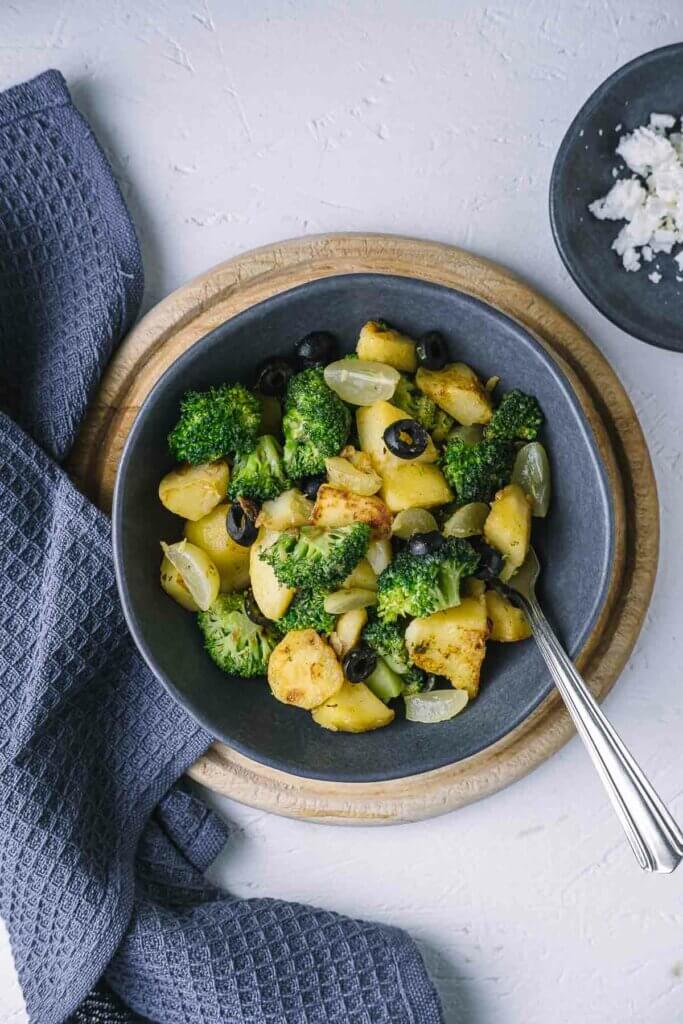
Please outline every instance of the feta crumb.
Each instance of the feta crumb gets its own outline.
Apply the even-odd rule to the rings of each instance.
[[[664,114],[651,113],[650,118],[649,127],[656,131],[657,130],[666,130],[674,127],[675,123],[675,119],[672,115]]]
[[[620,137],[616,150],[626,166],[612,169],[614,184],[605,195],[589,204],[588,209],[597,219],[625,222],[612,244],[612,249],[621,257],[624,268],[632,272],[641,270],[641,258],[650,264],[656,254],[670,255],[676,245],[683,244],[683,131],[671,132],[678,120],[671,114],[652,113],[648,124]],[[662,276],[658,268],[647,276],[657,284]],[[683,275],[683,250],[676,257],[678,269]],[[628,177],[619,178],[619,171],[628,169],[632,174]],[[622,129],[620,123],[615,130]]]

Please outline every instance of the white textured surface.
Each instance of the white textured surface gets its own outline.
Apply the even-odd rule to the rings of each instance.
[[[682,38],[681,0],[506,0],[493,4],[428,0],[365,2],[162,0],[6,0],[0,11],[0,86],[11,85],[50,66],[60,67],[111,157],[144,242],[148,306],[209,265],[247,248],[297,234],[347,229],[392,231],[456,242],[511,266],[564,307],[600,345],[624,380],[648,434],[660,488],[663,524],[662,564],[651,613],[634,657],[605,707],[659,789],[683,820],[683,704],[680,672],[683,474],[681,401],[683,356],[653,350],[623,335],[592,309],[569,280],[553,247],[546,213],[548,180],[554,153],[568,123],[589,92],[615,68],[638,53]],[[580,744],[576,742],[514,788],[444,819],[387,830],[350,830],[293,823],[221,801],[219,806],[239,828],[213,872],[235,894],[291,897],[407,927],[419,940],[444,999],[447,1022],[614,1024],[627,1021],[667,1024],[683,1021],[683,874],[652,878],[639,873]],[[0,936],[0,1021],[19,1024],[25,1019],[5,939]]]

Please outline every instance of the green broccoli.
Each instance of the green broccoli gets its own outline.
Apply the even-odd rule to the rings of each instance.
[[[188,391],[182,399],[180,419],[168,436],[168,442],[171,453],[179,461],[195,464],[214,461],[226,455],[234,455],[250,449],[254,445],[261,418],[261,406],[259,400],[241,384],[227,384],[202,392]]]
[[[370,537],[370,527],[364,523],[356,523],[327,530],[315,527],[302,527],[299,533],[284,533],[269,547],[258,555],[272,567],[278,580],[287,586],[323,590],[332,588],[346,578],[366,553]]]
[[[198,622],[204,637],[206,650],[219,668],[232,675],[247,678],[266,674],[269,656],[279,640],[275,631],[271,626],[259,625],[248,617],[245,608],[245,599],[242,593],[220,594],[209,609],[198,614]]]
[[[461,437],[453,437],[448,442],[441,456],[440,464],[447,481],[455,491],[459,502],[463,504],[474,502],[487,502],[492,499],[497,490],[510,481],[515,457],[515,446],[508,441],[495,439],[490,440],[486,439],[473,444],[467,444]]]
[[[460,603],[460,583],[463,578],[473,575],[479,565],[479,556],[470,543],[460,538],[448,537],[436,551],[426,555],[414,556],[406,549],[400,552],[378,578],[378,594],[377,612],[382,622],[392,622],[405,616],[424,617]]]
[[[290,378],[286,393],[283,421],[285,469],[291,480],[325,472],[325,458],[337,455],[347,441],[351,424],[351,414],[345,403],[326,385],[322,368],[310,368]]]
[[[273,624],[281,636],[292,630],[299,630],[312,629],[327,637],[334,630],[336,619],[334,615],[325,611],[324,604],[326,592],[318,590],[299,590],[295,596],[286,613]]]
[[[454,424],[453,418],[443,410],[430,398],[420,390],[411,378],[402,374],[393,396],[391,402],[418,422],[429,432],[436,443],[443,443]]]
[[[250,451],[238,454],[233,465],[232,474],[228,490],[229,497],[234,500],[240,497],[245,497],[261,501],[273,499],[289,488],[290,484],[285,474],[283,463],[281,446],[274,436],[266,434],[258,438],[254,448]]]
[[[507,441],[531,441],[535,440],[544,421],[544,417],[537,399],[520,391],[515,389],[504,394],[489,423],[486,428],[485,437],[490,440],[495,439]]]
[[[404,692],[412,693],[421,692],[424,687],[426,677],[424,672],[411,663],[405,643],[405,627],[397,622],[383,622],[374,615],[363,630],[363,639],[392,670],[401,676],[404,686]]]

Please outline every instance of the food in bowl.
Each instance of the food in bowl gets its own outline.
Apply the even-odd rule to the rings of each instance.
[[[683,242],[683,137],[674,115],[652,113],[648,124],[620,137],[616,152],[631,173],[629,177],[619,177],[607,194],[589,204],[589,210],[598,220],[626,221],[611,245],[621,258],[624,269],[631,272],[640,271],[643,262],[653,265],[648,277],[654,285],[662,280],[662,266],[657,259],[661,255],[671,255],[674,246]],[[677,281],[683,281],[683,250],[673,256]],[[616,167],[612,174],[618,175]]]
[[[547,453],[538,438],[544,420],[537,398],[514,389],[497,398],[499,377],[484,380],[467,364],[450,361],[445,339],[435,330],[416,340],[379,320],[362,325],[355,353],[339,359],[335,338],[326,331],[304,337],[290,357],[269,359],[260,369],[253,390],[239,383],[219,383],[205,391],[186,393],[167,443],[179,464],[158,484],[161,504],[185,521],[182,540],[162,542],[161,585],[167,595],[196,616],[208,655],[230,676],[251,679],[265,676],[275,699],[310,712],[315,723],[331,731],[364,732],[391,724],[400,698],[410,722],[437,723],[460,713],[477,694],[487,641],[518,642],[531,635],[523,613],[488,585],[495,575],[508,581],[524,562],[530,543],[533,516],[547,515],[551,481]]]

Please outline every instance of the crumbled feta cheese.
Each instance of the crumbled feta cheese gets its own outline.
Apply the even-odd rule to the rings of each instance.
[[[620,137],[616,151],[633,175],[619,179],[616,167],[612,172],[615,181],[607,194],[589,204],[588,210],[598,219],[625,222],[612,244],[612,248],[621,258],[625,269],[632,272],[641,270],[641,258],[650,263],[656,254],[671,255],[675,246],[683,243],[683,131],[672,132],[677,119],[671,114],[652,113],[648,124]],[[656,284],[663,278],[658,268],[647,276]],[[675,258],[683,275],[683,250]],[[621,130],[621,123],[615,130]]]
[[[664,130],[672,128],[675,124],[675,119],[672,115],[664,114],[651,113],[650,118],[649,127],[656,131],[657,130]]]

